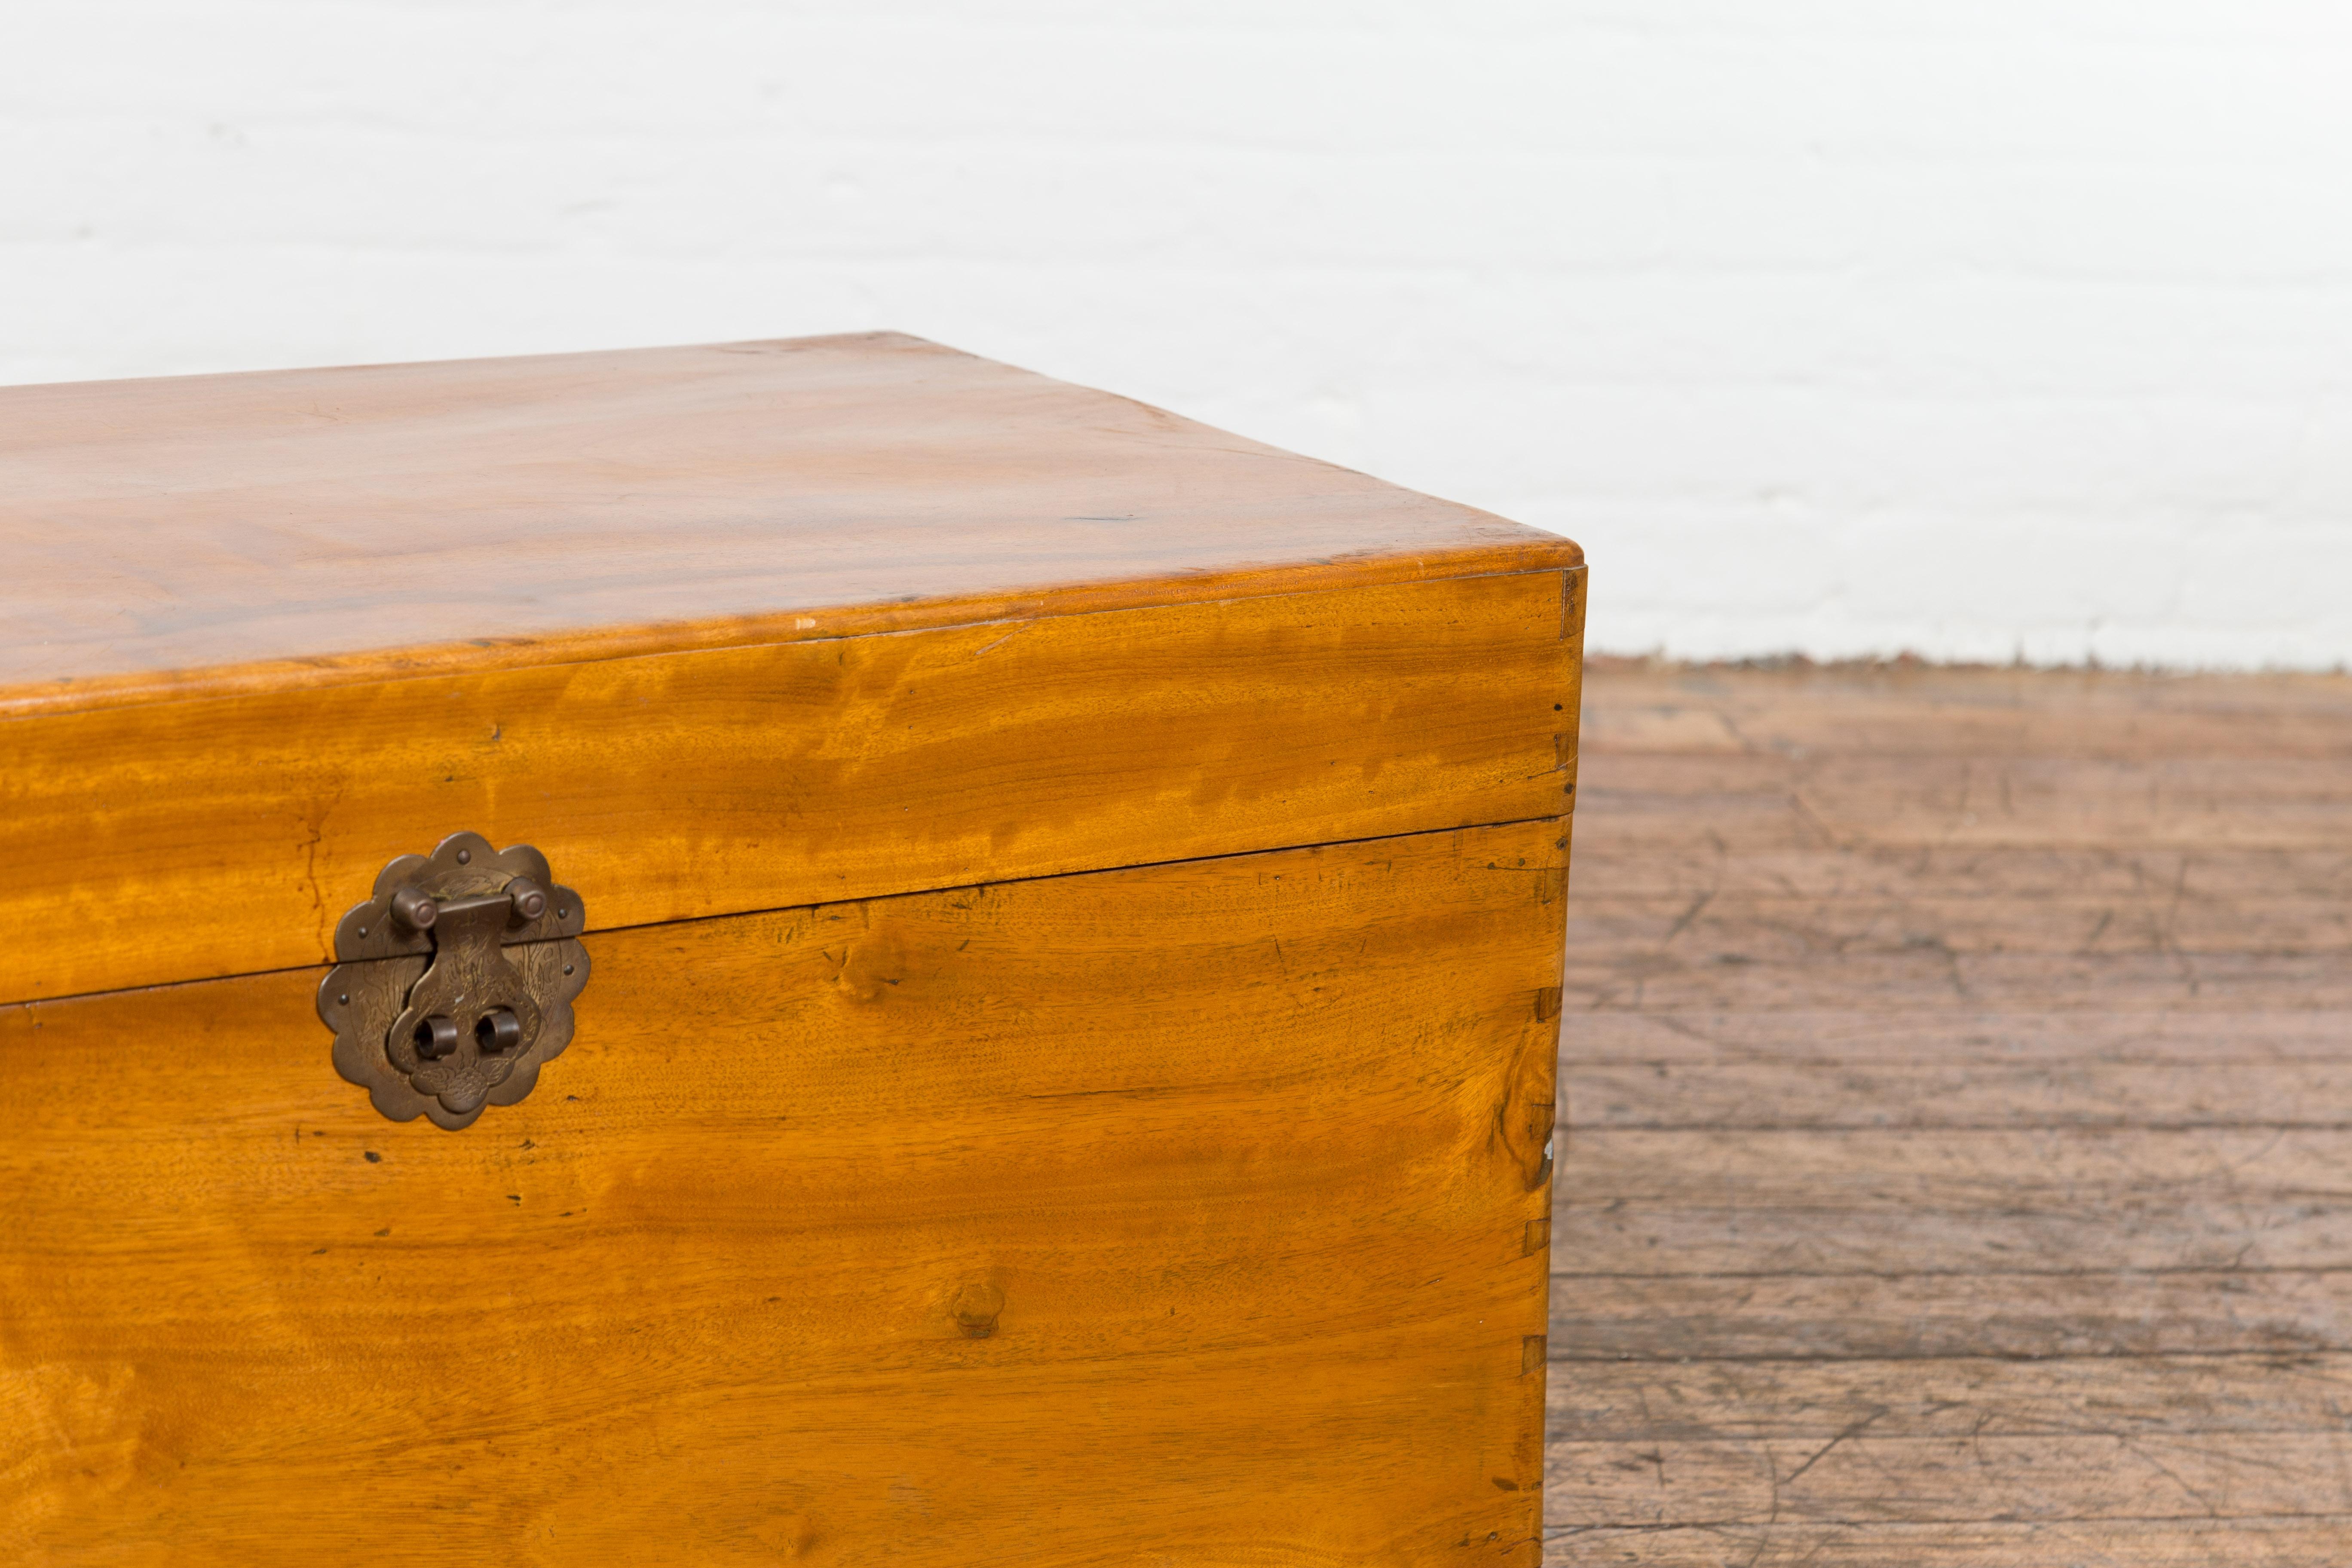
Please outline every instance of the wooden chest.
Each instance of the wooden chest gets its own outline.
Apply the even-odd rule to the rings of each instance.
[[[1103,395],[898,335],[0,390],[0,1560],[12,1563],[1181,1565],[1533,1564],[1539,1560],[1550,1136],[1584,568],[1570,542]]]

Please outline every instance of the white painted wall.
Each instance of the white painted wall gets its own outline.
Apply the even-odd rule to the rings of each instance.
[[[2352,7],[2322,0],[6,0],[0,4],[0,380],[24,381],[899,328],[1145,399],[1580,537],[1594,557],[1593,647],[1706,656],[1766,652],[2333,667],[2352,653]]]

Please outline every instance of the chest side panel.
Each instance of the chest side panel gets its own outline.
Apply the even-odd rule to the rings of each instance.
[[[1551,1101],[1567,822],[1565,818],[598,933],[578,1039],[534,1096],[460,1132],[383,1121],[330,1069],[308,970],[0,1009],[11,1127],[0,1145],[0,1556],[54,1563],[634,1563],[1389,1564],[1538,1563]]]
[[[331,957],[334,925],[388,861],[463,829],[537,847],[585,900],[593,931],[918,889],[1558,815],[1570,798],[1578,571],[1507,574],[142,705],[0,721],[1,1002],[315,964]]]

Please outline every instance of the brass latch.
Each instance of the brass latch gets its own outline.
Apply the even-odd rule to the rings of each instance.
[[[516,1104],[532,1090],[541,1067],[563,1050],[572,1035],[572,1003],[587,982],[589,958],[577,938],[585,924],[578,894],[553,884],[545,858],[527,845],[497,851],[478,834],[460,833],[447,838],[428,857],[403,856],[390,863],[376,879],[373,896],[344,916],[336,931],[336,965],[320,983],[318,1013],[334,1033],[333,1065],[345,1080],[367,1089],[377,1110],[402,1122],[424,1114],[446,1130],[467,1127],[488,1104]]]

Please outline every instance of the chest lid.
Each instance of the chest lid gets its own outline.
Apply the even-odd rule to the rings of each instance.
[[[679,349],[0,389],[0,1003],[330,963],[338,922],[386,862],[465,830],[539,847],[602,929],[1559,814],[1569,800],[1582,555],[1571,542],[1099,394],[892,333]]]

